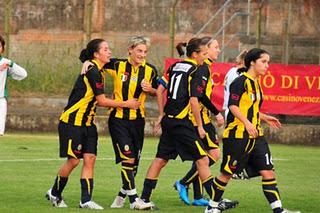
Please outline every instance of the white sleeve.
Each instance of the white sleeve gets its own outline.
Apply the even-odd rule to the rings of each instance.
[[[27,77],[27,73],[25,69],[15,63],[13,63],[8,69],[8,75],[12,77],[15,80],[22,80],[26,78]]]
[[[237,71],[238,68],[236,67],[234,67],[230,69],[225,77],[224,84],[225,84],[224,91],[224,95],[223,110],[226,110],[228,107],[228,103],[230,92],[230,86],[231,84],[239,75]]]

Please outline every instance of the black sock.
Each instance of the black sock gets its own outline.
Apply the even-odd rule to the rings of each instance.
[[[150,179],[146,178],[144,181],[144,185],[142,193],[141,198],[142,199],[146,202],[150,202],[150,197],[151,199],[152,192],[156,187],[157,181],[159,180],[155,179]]]
[[[203,190],[202,183],[198,175],[197,178],[194,179],[192,183],[193,183],[193,185],[194,199],[197,200],[203,198]]]
[[[91,200],[92,196],[93,188],[94,183],[93,178],[87,178],[83,179],[80,179],[81,187],[81,202],[82,204]]]
[[[135,186],[134,173],[134,164],[127,163],[123,162],[122,165],[121,174],[123,186],[123,189],[125,189],[129,198],[130,203],[133,203],[138,196],[137,195]]]
[[[225,188],[227,184],[228,183],[225,183],[216,178],[213,178],[211,175],[211,177],[204,181],[203,182],[203,186],[205,187],[206,191],[209,195],[210,199],[214,201],[215,202],[219,202],[221,199],[224,192]]]
[[[127,197],[126,196],[125,189],[122,187],[118,193],[118,197],[119,196],[123,198]]]
[[[275,179],[269,179],[267,180],[262,180],[262,187],[264,194],[268,201],[274,213],[278,213],[282,212],[282,205],[279,191],[277,187],[277,184]]]
[[[62,177],[58,175],[57,176],[55,180],[54,184],[51,191],[52,195],[57,197],[61,199],[62,197],[61,195],[67,183],[68,179],[68,177]]]
[[[203,186],[201,180],[198,175],[194,177],[192,182],[193,184],[194,199],[198,199],[196,200],[203,198]],[[214,159],[209,155],[208,154],[209,158],[209,166],[211,166],[216,162],[215,159]]]
[[[187,186],[196,178],[198,174],[197,170],[197,166],[196,165],[194,161],[191,168],[184,177],[180,180],[180,184]]]

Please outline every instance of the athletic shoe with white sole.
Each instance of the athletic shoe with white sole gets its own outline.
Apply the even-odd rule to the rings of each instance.
[[[125,198],[124,198],[120,196],[116,196],[116,197],[113,202],[111,206],[109,207],[114,208],[123,208],[125,202]]]
[[[79,206],[81,208],[94,209],[99,210],[103,210],[104,208],[93,201],[89,201],[84,203],[81,203],[81,200]]]
[[[207,206],[204,212],[205,213],[220,213],[223,211],[218,208],[214,208],[209,206]]]
[[[146,202],[139,198],[136,198],[134,202],[130,204],[130,209],[139,210],[156,210],[154,209],[155,207],[154,203],[150,202]]]
[[[219,209],[223,211],[228,209],[235,208],[238,206],[239,202],[235,200],[236,201],[234,201],[227,199],[223,199],[219,202],[218,207]]]
[[[52,195],[52,189],[50,188],[47,192],[45,196],[47,199],[48,200],[51,202],[54,207],[63,208],[64,208],[68,207],[63,199],[64,198],[59,198],[55,196]]]

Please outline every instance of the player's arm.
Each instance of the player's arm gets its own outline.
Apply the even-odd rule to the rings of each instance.
[[[235,81],[230,85],[230,93],[228,106],[232,114],[243,123],[246,129],[249,134],[250,135],[255,138],[258,136],[258,132],[256,128],[254,126],[243,114],[240,110],[239,105],[240,99],[243,93],[245,92],[244,81],[243,79],[239,79]]]
[[[204,138],[206,134],[205,129],[204,131],[200,113],[199,104],[198,98],[202,96],[203,96],[204,90],[204,88],[202,82],[202,75],[196,71],[192,73],[189,78],[190,88],[189,94],[190,98],[189,102],[190,104],[192,113],[195,119],[197,125],[198,131],[200,138]]]
[[[10,60],[8,60],[8,75],[10,76],[15,80],[20,80],[18,81],[25,79],[27,77],[27,73],[25,69],[17,64]]]
[[[113,107],[130,108],[135,109],[139,108],[140,104],[136,99],[132,99],[125,101],[118,101],[111,99],[105,97],[104,90],[104,84],[101,76],[96,66],[92,67],[94,68],[89,69],[87,73],[85,75],[87,78],[95,96],[97,101],[98,106],[107,107]]]

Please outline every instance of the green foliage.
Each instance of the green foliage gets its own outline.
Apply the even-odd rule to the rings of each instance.
[[[0,178],[0,195],[1,199],[0,212],[79,212],[78,205],[80,197],[80,190],[79,177],[81,169],[80,165],[71,176],[63,195],[70,208],[64,209],[54,209],[44,197],[45,192],[52,186],[57,171],[64,160],[58,158],[58,137],[54,135],[9,134],[0,138],[0,164],[2,171]],[[277,176],[277,180],[282,197],[283,203],[286,208],[303,212],[314,213],[319,211],[320,188],[319,179],[320,147],[313,147],[271,145]],[[95,170],[95,186],[93,199],[106,208],[103,212],[131,212],[127,202],[124,209],[114,210],[109,208],[121,185],[119,165],[115,165],[110,137],[100,136],[98,151],[98,157]],[[178,159],[175,161],[171,161],[162,172],[156,189],[153,194],[152,200],[159,206],[161,212],[183,212],[188,213],[203,212],[205,208],[185,206],[178,198],[177,192],[172,187],[175,180],[179,179],[189,168],[190,162],[183,163]],[[248,181],[232,181],[228,186],[224,198],[240,200],[240,206],[227,212],[250,213],[267,213],[271,211],[261,189],[261,181],[258,177]],[[138,192],[140,195],[147,169],[155,155],[158,138],[146,138],[140,168],[136,179]],[[219,165],[212,168],[213,174],[217,174]]]

